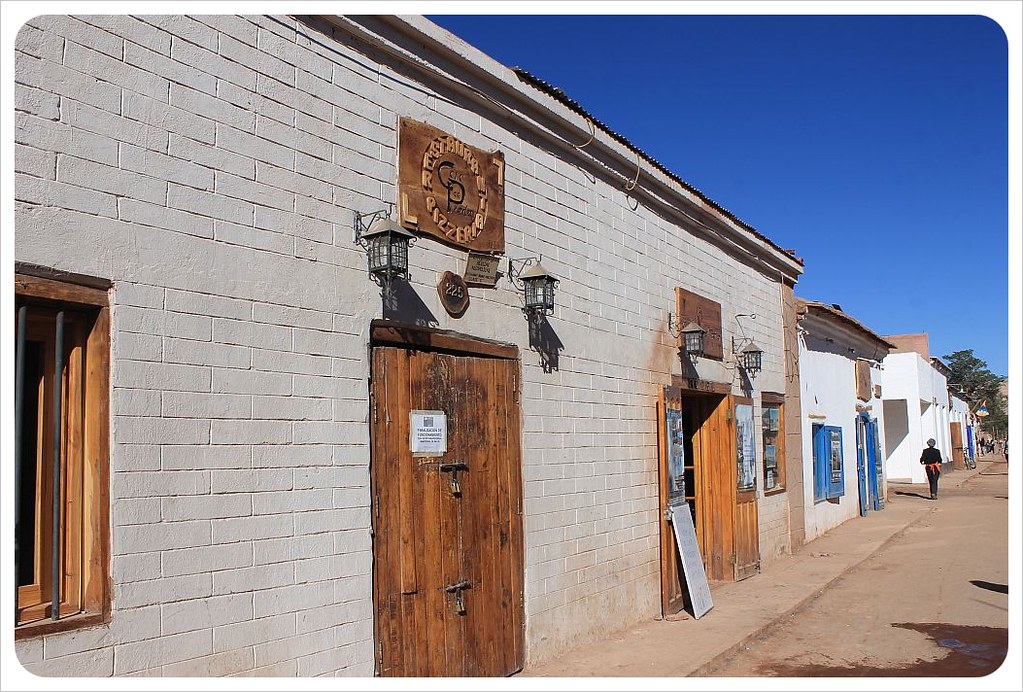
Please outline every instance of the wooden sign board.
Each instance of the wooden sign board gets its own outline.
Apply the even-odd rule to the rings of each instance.
[[[504,159],[501,151],[487,152],[469,145],[453,136],[429,125],[402,117],[399,121],[398,144],[398,171],[399,217],[401,225],[408,230],[431,236],[444,243],[461,249],[492,253],[504,253]]]
[[[870,364],[867,360],[859,359],[855,361],[855,371],[856,393],[857,398],[863,401],[867,401],[871,398],[872,388]]]
[[[721,304],[679,287],[676,287],[676,312],[680,317],[680,325],[684,326],[691,321],[696,323],[706,331],[704,339],[704,357],[719,360],[723,359],[722,327],[721,322]]]
[[[687,503],[669,504],[669,515],[673,528],[686,582],[686,589],[688,594],[693,617],[698,620],[712,608],[713,604],[701,556],[690,509]]]

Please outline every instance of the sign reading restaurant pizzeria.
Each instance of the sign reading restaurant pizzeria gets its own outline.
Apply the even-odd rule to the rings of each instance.
[[[399,204],[401,226],[423,235],[429,235],[449,245],[465,250],[490,253],[504,253],[504,159],[501,151],[487,152],[471,146],[455,137],[429,125],[402,117],[399,122],[398,152]]]

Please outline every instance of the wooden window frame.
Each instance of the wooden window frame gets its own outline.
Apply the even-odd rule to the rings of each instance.
[[[28,555],[33,567],[32,583],[16,587],[15,639],[22,639],[109,622],[111,612],[109,476],[110,388],[110,316],[108,282],[83,276],[87,283],[73,283],[57,278],[15,271],[15,307],[25,307],[25,336],[43,347],[42,370],[35,394],[25,381],[23,403],[32,395],[38,421],[31,451],[22,448],[22,461],[31,456],[35,465],[34,544],[18,558]],[[58,620],[53,620],[51,580],[52,480],[53,425],[52,392],[54,385],[53,344],[46,332],[54,327],[57,311],[64,312],[64,367],[62,371],[60,453],[61,485],[61,554]],[[20,310],[16,309],[15,319],[17,336]],[[28,421],[22,430],[32,429]],[[27,507],[22,496],[21,507]]]
[[[785,426],[785,404],[783,396],[772,395],[762,394],[761,411],[762,470],[764,475],[764,496],[785,492],[786,487]],[[775,451],[775,465],[774,469],[775,485],[769,488],[767,478],[768,474],[767,459],[768,431],[764,430],[763,419],[764,414],[768,408],[778,408],[778,430],[773,432]]]

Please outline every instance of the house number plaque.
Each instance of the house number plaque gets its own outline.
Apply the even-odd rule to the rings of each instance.
[[[467,285],[462,277],[449,271],[445,271],[441,276],[437,286],[441,302],[446,311],[453,317],[457,317],[463,314],[469,303],[469,295]]]

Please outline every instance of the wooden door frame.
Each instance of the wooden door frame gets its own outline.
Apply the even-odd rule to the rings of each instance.
[[[512,385],[513,420],[509,420],[509,426],[515,426],[514,431],[508,430],[515,440],[513,457],[508,461],[517,467],[518,481],[510,499],[514,504],[509,531],[517,569],[512,569],[512,590],[518,602],[513,610],[511,627],[514,631],[514,656],[518,661],[520,670],[525,658],[524,546],[523,517],[523,494],[521,441],[522,427],[521,404],[521,365],[518,346],[512,344],[475,337],[451,331],[386,320],[372,320],[368,352],[370,367],[369,396],[370,462],[371,522],[376,533],[379,508],[377,497],[377,483],[381,481],[376,476],[373,456],[375,448],[373,378],[381,375],[373,372],[374,348],[397,348],[462,357],[486,358],[514,362],[515,368]],[[376,674],[380,673],[381,660],[379,653],[383,635],[378,611],[380,600],[376,575],[377,566],[377,550],[375,541],[371,548],[373,555],[372,597],[373,601],[374,669]]]
[[[728,422],[731,400],[730,387],[725,384],[673,376],[671,385],[664,386],[658,396],[657,414],[658,446],[658,514],[661,597],[662,615],[675,614],[681,607],[677,594],[679,574],[679,558],[672,527],[666,516],[669,494],[666,486],[667,470],[667,458],[666,401],[678,408],[696,410],[704,418],[699,429],[691,431],[694,461],[694,487],[691,492],[695,495],[693,503],[697,516],[695,526],[703,563],[709,579],[723,579],[725,575],[713,574],[711,569],[715,562],[712,552],[714,537],[730,533],[733,522],[731,510],[726,517],[712,517],[708,498],[719,491],[711,492],[714,475],[725,470],[721,468],[708,468],[710,460],[714,455],[729,454],[731,473],[734,479],[734,436]],[[728,486],[734,505],[734,480]],[[718,530],[723,523],[727,530]]]

